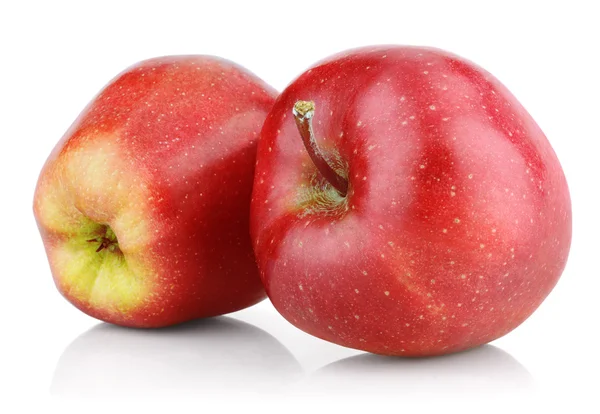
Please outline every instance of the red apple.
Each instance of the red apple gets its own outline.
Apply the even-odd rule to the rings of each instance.
[[[197,318],[222,314],[245,308],[263,299],[264,293],[255,263],[248,231],[249,210],[256,146],[261,126],[274,101],[275,91],[248,71],[228,61],[207,56],[181,56],[151,59],[129,68],[110,82],[81,114],[52,152],[41,172],[35,194],[34,210],[57,288],[70,302],[89,315],[114,324],[136,327],[161,327]]]
[[[486,71],[455,55],[436,49],[390,46],[354,50],[327,59],[301,75],[281,94],[266,120],[259,145],[251,211],[251,232],[263,284],[276,309],[289,321],[306,332],[335,343],[380,354],[422,356],[456,352],[494,340],[515,328],[533,313],[556,284],[565,266],[571,239],[571,208],[567,184],[555,152],[534,120],[504,86]]]

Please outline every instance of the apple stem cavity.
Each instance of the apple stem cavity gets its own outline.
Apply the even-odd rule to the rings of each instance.
[[[312,123],[312,118],[314,117],[315,105],[313,101],[300,101],[296,102],[293,108],[293,113],[297,127],[309,156],[317,169],[329,184],[333,186],[342,196],[346,196],[348,189],[348,180],[342,176],[330,165],[325,156],[317,144],[313,130]]]

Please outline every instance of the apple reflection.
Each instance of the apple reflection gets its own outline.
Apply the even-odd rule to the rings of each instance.
[[[492,345],[485,345],[471,350],[446,356],[414,359],[381,356],[372,354],[362,354],[339,360],[323,367],[313,374],[308,382],[309,388],[319,392],[341,392],[376,393],[402,395],[427,394],[482,394],[490,393],[497,394],[505,391],[509,393],[520,392],[528,393],[534,389],[534,379],[524,366],[508,353]]]
[[[252,325],[227,317],[220,317],[195,321],[177,326],[158,330],[138,330],[123,328],[102,323],[89,330],[74,340],[64,351],[58,362],[50,389],[52,394],[68,396],[116,396],[182,394],[199,395],[208,391],[224,390],[269,391],[291,384],[302,376],[302,369],[291,353],[275,337]]]

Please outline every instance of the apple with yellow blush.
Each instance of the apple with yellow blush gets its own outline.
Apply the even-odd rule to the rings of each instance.
[[[65,298],[85,313],[107,322],[132,327],[162,327],[193,319],[229,313],[255,304],[265,297],[255,262],[248,233],[249,212],[257,139],[264,119],[273,104],[276,92],[253,74],[229,61],[207,56],[176,56],[151,59],[128,68],[108,84],[82,113],[53,150],[41,172],[34,197],[34,211],[56,285]]]

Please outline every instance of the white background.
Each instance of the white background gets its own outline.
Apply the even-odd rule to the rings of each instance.
[[[247,411],[302,412],[369,412],[414,409],[439,412],[495,411],[536,412],[544,407],[565,407],[576,412],[598,412],[599,324],[598,294],[600,286],[599,255],[600,123],[600,34],[594,2],[472,2],[378,1],[346,2],[304,1],[182,2],[171,0],[157,4],[150,2],[2,2],[0,9],[0,276],[0,413],[16,413],[35,407],[37,412],[179,412],[182,404],[197,412]],[[54,145],[89,100],[119,71],[141,59],[167,54],[213,54],[237,61],[280,90],[313,62],[347,48],[380,43],[436,46],[465,56],[492,72],[517,96],[545,132],[562,162],[572,192],[574,235],[569,263],[558,285],[538,311],[514,332],[484,348],[450,357],[421,360],[382,359],[321,341],[294,328],[279,316],[268,301],[225,318],[154,332],[118,329],[97,322],[76,310],[59,295],[53,284],[30,204],[39,170]]]

